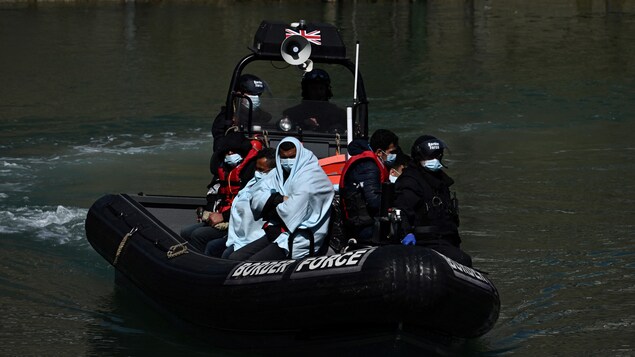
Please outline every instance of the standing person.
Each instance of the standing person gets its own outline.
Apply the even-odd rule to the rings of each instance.
[[[372,135],[369,143],[362,139],[357,139],[351,142],[348,147],[348,152],[352,155],[344,166],[340,179],[340,194],[344,219],[345,236],[357,238],[360,243],[369,243],[372,237],[375,225],[375,220],[380,214],[382,192],[381,185],[388,181],[389,174],[387,166],[392,164],[396,157],[395,151],[398,145],[398,138],[391,130],[379,129]]]
[[[255,75],[249,74],[243,74],[238,79],[236,91],[236,96],[240,98],[239,104],[234,109],[234,117],[227,121],[226,114],[227,109],[224,105],[212,124],[212,132],[214,140],[214,145],[213,150],[216,151],[220,143],[220,139],[225,136],[228,129],[233,126],[247,125],[250,113],[253,124],[261,125],[270,121],[272,117],[271,114],[263,110],[260,102],[261,96],[266,87],[265,82]]]
[[[296,106],[283,110],[283,116],[289,118],[295,127],[300,127],[306,130],[311,130],[325,132],[335,132],[344,133],[346,129],[346,111],[332,103],[328,102],[333,95],[331,88],[331,84],[330,77],[327,72],[321,69],[315,69],[304,74],[301,82],[302,94],[302,102]]]
[[[431,248],[460,263],[467,266],[472,266],[471,257],[460,249],[461,241],[458,230],[459,223],[458,208],[458,202],[455,197],[451,197],[450,188],[454,182],[442,169],[444,166],[442,162],[444,151],[447,147],[444,142],[430,135],[422,135],[414,143],[411,151],[412,163],[405,168],[396,183],[394,206],[401,210],[403,219],[402,226],[405,236],[401,243],[405,245],[416,245]]]
[[[239,133],[233,132],[222,138],[218,149],[212,156],[210,163],[210,169],[214,177],[208,186],[209,190],[207,196],[208,204],[205,210],[209,212],[204,217],[202,222],[186,227],[180,231],[181,236],[190,242],[193,247],[203,252],[208,242],[217,239],[224,238],[227,232],[227,224],[229,220],[231,203],[240,189],[244,187],[254,175],[256,163],[254,159],[258,151],[261,147]]]
[[[265,229],[266,235],[234,252],[229,258],[236,260],[251,260],[255,261],[284,259],[289,256],[293,259],[299,259],[319,251],[327,235],[330,217],[330,209],[334,194],[332,184],[320,166],[316,157],[311,151],[303,147],[300,141],[292,137],[282,139],[276,150],[276,167],[272,176],[263,181],[258,190],[252,193],[251,206],[254,216],[266,220]]]

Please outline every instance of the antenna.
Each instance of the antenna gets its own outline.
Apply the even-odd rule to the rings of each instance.
[[[359,64],[359,54],[360,44],[358,40],[356,43],[355,69],[354,78],[354,94],[353,98],[355,103],[357,102],[357,86],[358,82]]]

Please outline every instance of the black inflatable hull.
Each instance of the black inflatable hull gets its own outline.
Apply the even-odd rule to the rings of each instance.
[[[296,260],[261,262],[239,262],[209,257],[190,250],[183,254],[183,241],[171,226],[151,213],[151,207],[169,207],[182,209],[190,215],[197,203],[196,199],[176,198],[147,200],[143,204],[128,195],[107,195],[98,200],[89,211],[86,222],[87,237],[93,248],[117,269],[117,275],[123,277],[156,305],[181,320],[204,330],[225,330],[248,333],[254,332],[304,334],[331,328],[358,330],[382,328],[421,330],[461,338],[478,337],[490,330],[498,317],[500,305],[498,293],[491,281],[481,273],[456,263],[436,252],[425,248],[393,245],[355,250],[347,253]]]

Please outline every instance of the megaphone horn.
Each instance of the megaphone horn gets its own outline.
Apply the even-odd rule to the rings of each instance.
[[[281,50],[281,55],[284,61],[292,65],[298,65],[302,64],[306,62],[310,56],[311,52],[311,45],[305,37],[298,35],[292,35],[284,40],[281,45],[280,52]]]

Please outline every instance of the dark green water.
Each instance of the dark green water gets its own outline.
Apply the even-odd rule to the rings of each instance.
[[[628,1],[569,0],[541,1],[438,1],[412,3],[287,1],[189,3],[54,5],[31,7],[0,4],[0,331],[1,355],[178,355],[228,354],[188,337],[133,297],[115,289],[113,269],[86,243],[82,224],[89,205],[105,192],[137,192],[202,195],[207,184],[211,121],[225,97],[230,71],[247,50],[256,28],[262,19],[295,21],[301,18],[338,25],[348,45],[361,42],[361,67],[370,100],[371,129],[386,127],[398,132],[405,148],[420,134],[429,133],[443,138],[451,147],[448,163],[461,199],[464,248],[472,254],[478,267],[489,272],[500,290],[503,306],[497,326],[484,337],[449,350],[450,355],[603,355],[626,356],[635,355],[635,207],[635,3]],[[346,354],[380,355],[423,354],[415,348],[402,349],[382,340],[352,343]]]

